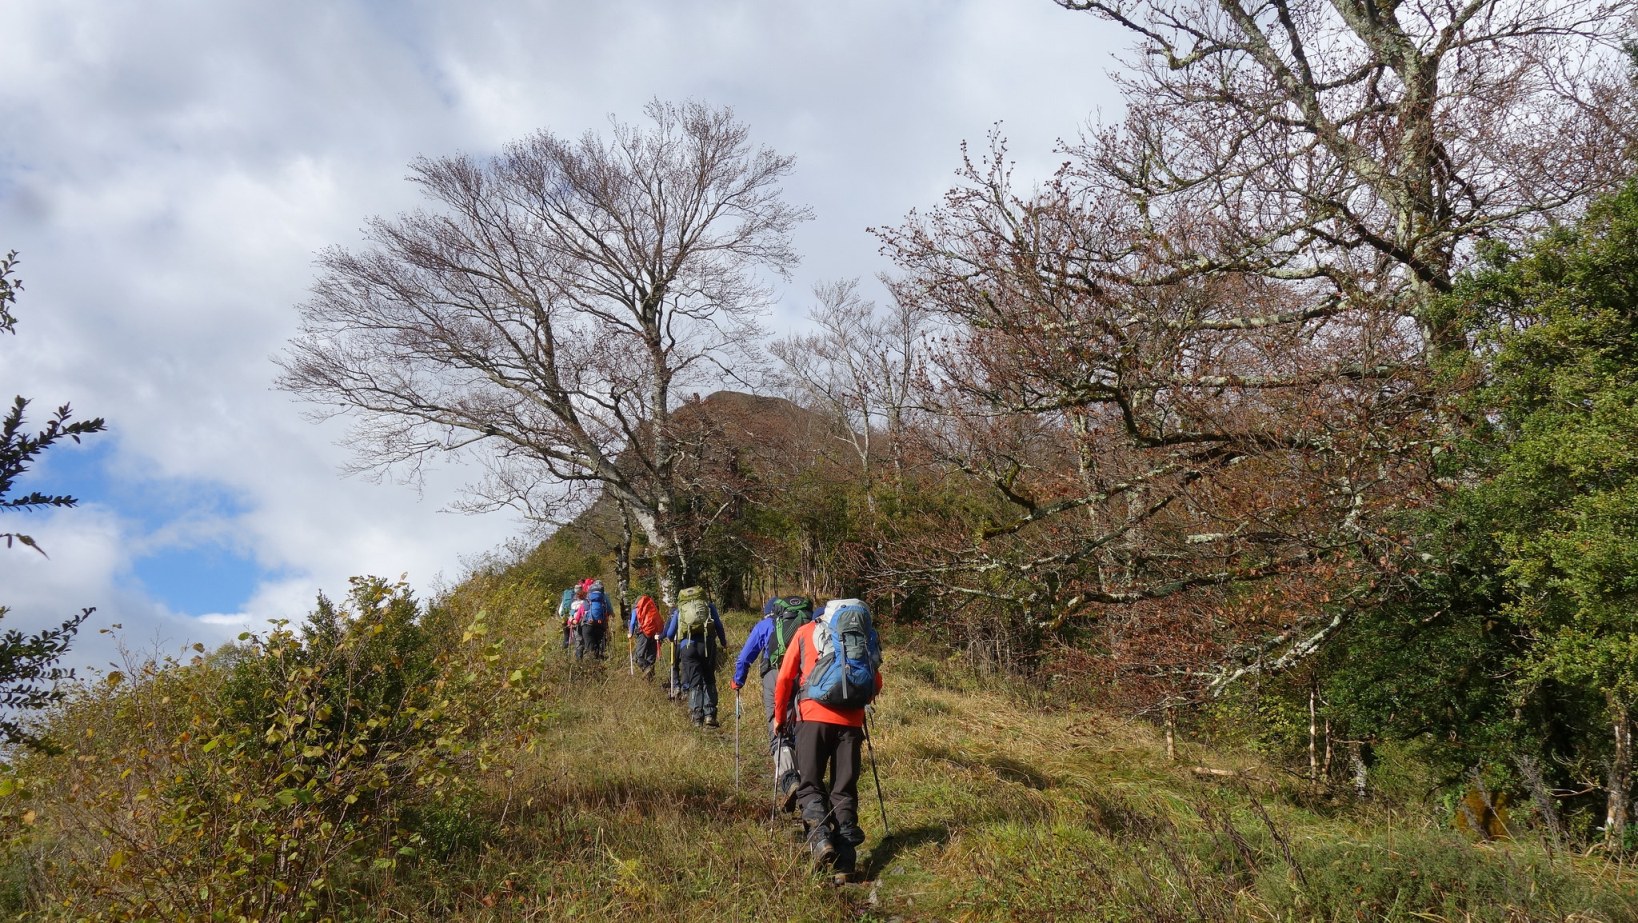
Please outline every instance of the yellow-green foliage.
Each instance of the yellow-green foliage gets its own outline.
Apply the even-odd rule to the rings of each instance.
[[[737,787],[733,701],[724,665],[722,730],[693,729],[660,685],[629,675],[620,631],[605,662],[576,662],[562,653],[533,578],[500,571],[470,581],[416,619],[404,589],[364,580],[335,620],[317,613],[310,627],[85,690],[52,724],[69,749],[59,757],[32,757],[0,778],[9,911],[34,919],[625,920],[1566,920],[1638,920],[1631,873],[1607,863],[1554,855],[1530,841],[1476,846],[1436,825],[1324,801],[1257,761],[1184,745],[1175,764],[1150,729],[1067,706],[1044,712],[1015,690],[961,679],[949,665],[889,650],[885,691],[873,714],[874,747],[893,835],[886,838],[869,769],[861,782],[861,820],[870,836],[859,857],[865,882],[836,889],[810,873],[790,821],[770,815],[770,782],[756,678],[743,690]],[[736,649],[755,616],[730,612],[726,620]]]
[[[505,742],[495,739],[502,728],[527,728],[522,668],[503,665],[503,646],[491,641],[481,612],[458,639],[429,632],[406,588],[370,579],[355,581],[346,610],[324,601],[299,631],[286,626],[189,663],[149,663],[134,679],[115,674],[102,684],[81,690],[51,723],[50,730],[66,747],[60,755],[34,755],[11,768],[11,857],[31,870],[34,907],[94,919],[298,920],[323,917],[427,847],[428,837],[405,819],[472,798]]]

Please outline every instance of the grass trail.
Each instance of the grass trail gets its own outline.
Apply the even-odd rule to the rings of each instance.
[[[720,673],[722,729],[692,728],[681,705],[665,699],[663,657],[653,685],[627,675],[623,637],[615,637],[608,662],[587,665],[553,657],[540,681],[556,685],[546,732],[518,754],[510,780],[469,819],[482,846],[409,871],[380,894],[379,919],[548,920],[1384,920],[1638,920],[1632,877],[1517,843],[1479,849],[1437,826],[1329,805],[1251,759],[1188,751],[1174,765],[1151,730],[1082,711],[1033,710],[1004,690],[980,688],[926,660],[889,651],[885,690],[872,716],[875,749],[892,833],[884,840],[875,787],[867,772],[860,782],[860,817],[870,837],[860,851],[861,883],[836,889],[811,874],[791,822],[770,816],[771,791],[756,679],[742,691],[742,786],[735,789],[731,664]],[[1238,772],[1232,779],[1199,780],[1189,770],[1195,761]],[[732,614],[729,636],[743,640],[754,616]]]

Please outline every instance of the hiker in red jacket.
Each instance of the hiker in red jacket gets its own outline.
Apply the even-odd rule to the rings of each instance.
[[[652,680],[658,655],[658,645],[663,632],[664,625],[655,602],[650,595],[642,595],[633,607],[628,624],[628,640],[635,638],[634,664],[645,680]]]
[[[800,783],[795,795],[815,862],[843,875],[853,872],[856,847],[866,839],[858,823],[857,785],[861,762],[866,704],[881,690],[880,647],[866,606],[857,599],[829,601],[820,617],[798,629],[791,639],[775,683],[775,718],[781,730],[795,701],[795,754]],[[829,785],[824,781],[827,767],[830,771]]]

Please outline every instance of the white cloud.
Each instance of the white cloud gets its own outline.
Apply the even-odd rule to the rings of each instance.
[[[287,396],[272,390],[272,355],[291,337],[319,248],[354,243],[364,219],[417,205],[404,165],[417,155],[488,151],[541,127],[569,136],[606,127],[609,113],[633,122],[646,99],[691,97],[734,106],[760,141],[799,158],[787,192],[819,213],[797,238],[806,258],[777,315],[786,324],[805,311],[813,282],[887,269],[866,226],[896,223],[909,208],[935,205],[959,160],[958,144],[1003,119],[1028,172],[1052,168],[1051,145],[1113,99],[1102,73],[1118,37],[1044,0],[753,2],[336,2],[14,0],[6,8],[7,53],[0,56],[0,248],[23,251],[19,336],[0,343],[0,390],[35,397],[37,411],[64,402],[108,418],[115,473],[130,483],[176,486],[174,515],[96,507],[53,513],[35,531],[50,535],[52,558],[0,552],[0,603],[37,613],[65,613],[92,604],[138,641],[220,640],[271,618],[305,614],[318,590],[341,595],[351,574],[408,575],[420,588],[459,574],[459,558],[493,548],[523,528],[513,516],[462,517],[439,512],[468,473],[454,465],[433,472],[423,495],[406,487],[339,477],[341,425],[310,425]],[[267,573],[236,612],[176,613],[131,580],[133,557],[157,549],[215,545],[247,554]],[[190,504],[186,487],[235,498],[227,510]],[[104,636],[87,637],[87,653],[107,654]]]
[[[130,584],[130,558],[137,539],[127,523],[113,510],[93,505],[71,510],[49,512],[8,528],[25,528],[47,552],[50,558],[25,549],[0,550],[0,586],[5,587],[3,603],[9,610],[0,628],[30,632],[57,625],[86,608],[97,609],[81,628],[67,664],[81,668],[104,669],[125,664],[127,652],[142,657],[177,653],[187,644],[198,642],[213,646],[232,639],[239,631],[174,612]]]

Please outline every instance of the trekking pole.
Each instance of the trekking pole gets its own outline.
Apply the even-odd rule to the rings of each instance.
[[[864,717],[864,735],[871,765],[872,772],[878,796],[878,804],[881,814],[883,825],[883,839],[885,840],[890,834],[885,806],[885,802],[882,792],[870,730],[869,713],[867,708]]]
[[[670,644],[669,667],[669,671],[670,687],[668,691],[668,699],[676,700],[678,692],[678,678],[676,662],[676,642],[674,641]]]
[[[736,793],[740,790],[741,776],[740,733],[741,713],[741,700],[740,691],[736,688],[735,693],[735,778]]]
[[[632,633],[628,632],[628,675],[635,677],[634,644],[634,639]]]

